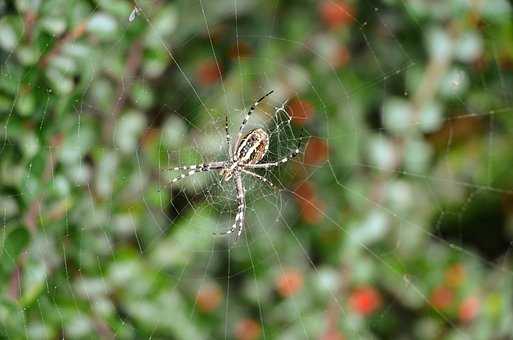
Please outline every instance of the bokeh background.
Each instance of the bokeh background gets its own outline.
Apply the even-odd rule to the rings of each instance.
[[[144,0],[0,0],[0,337],[8,339],[144,339],[324,339],[513,339],[513,176],[513,30],[512,1],[502,0],[299,0]],[[276,183],[274,189],[246,177],[248,212],[245,232],[240,240],[212,235],[231,226],[236,208],[234,187],[214,174],[199,175],[170,186],[171,167],[225,158],[224,121],[228,117],[233,135],[251,102],[271,89],[275,90],[249,124],[267,128],[272,139],[268,160],[284,157],[299,144],[301,156],[275,170],[258,172]]]

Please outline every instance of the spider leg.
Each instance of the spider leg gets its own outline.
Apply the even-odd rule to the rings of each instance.
[[[274,187],[274,185],[271,181],[264,177],[260,175],[255,173],[248,170],[242,169],[239,170],[244,173],[245,173],[254,177],[262,181],[272,187]]]
[[[195,170],[200,169],[205,167],[209,167],[211,169],[215,169],[219,167],[219,166],[223,167],[224,162],[212,162],[208,163],[202,163],[194,165],[176,167],[165,169],[168,170],[176,171],[191,170]]]
[[[219,235],[228,235],[238,230],[237,232],[236,239],[238,239],[242,233],[245,219],[245,190],[243,185],[242,178],[238,171],[235,176],[237,195],[237,201],[238,205],[237,212],[235,219],[235,223],[231,227],[231,228],[223,232],[219,233],[213,233]]]
[[[292,153],[288,156],[283,158],[280,160],[275,162],[261,163],[245,165],[246,168],[252,168],[250,169],[259,168],[263,168],[268,169],[266,168],[277,166],[279,165],[287,162],[298,155],[301,151],[299,149],[295,149],[293,153]]]
[[[274,90],[272,90],[266,94],[256,101],[250,108],[242,122],[240,126],[235,145],[237,146],[242,136],[243,132],[243,130],[249,119],[251,115],[254,111],[261,101],[274,92]]]
[[[229,133],[228,118],[227,114],[225,117],[225,124],[226,140],[228,148],[228,156],[231,161],[232,158],[232,152],[231,137]]]
[[[239,227],[238,225],[237,239],[239,238],[243,230],[245,218],[245,210],[246,206],[245,201],[245,190],[240,173],[237,173],[236,180],[237,195],[238,209],[236,217],[236,225],[238,221]]]
[[[180,176],[178,176],[172,179],[170,183],[174,183],[189,176],[193,175],[200,172],[206,172],[214,170],[221,170],[225,167],[223,162],[213,162],[211,163],[205,163],[197,165],[194,165],[182,167],[176,167],[172,169],[175,170],[190,170],[186,173],[182,173]]]

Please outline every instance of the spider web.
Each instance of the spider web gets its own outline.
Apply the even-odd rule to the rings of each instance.
[[[508,338],[511,306],[496,301],[511,297],[511,182],[508,163],[501,160],[511,141],[511,74],[504,69],[496,26],[511,18],[511,6],[503,0],[483,3],[450,2],[458,9],[480,14],[480,28],[466,32],[451,15],[437,20],[453,23],[431,27],[425,18],[441,16],[449,2],[434,2],[431,9],[419,1],[357,2],[329,2],[345,12],[349,25],[344,34],[317,24],[321,2],[303,2],[315,11],[311,18],[283,0],[262,4],[250,0],[186,2],[141,1],[77,2],[78,21],[46,42],[46,52],[36,59],[49,81],[46,87],[16,66],[32,54],[9,41],[6,20],[2,23],[1,77],[7,104],[2,106],[2,257],[9,258],[0,313],[0,335],[10,338],[88,337],[98,334],[106,338],[249,338],[256,332],[262,338],[367,338],[392,336],[466,338]],[[214,173],[197,174],[170,187],[171,167],[227,159],[224,124],[227,115],[233,141],[248,107],[268,90],[276,90],[251,117],[247,128],[264,127],[272,139],[266,160],[273,161],[286,156],[299,145],[302,152],[294,161],[259,173],[276,184],[274,188],[245,175],[247,215],[241,240],[213,235],[232,226],[237,208],[235,186]],[[30,20],[30,6],[59,15],[58,6],[20,1],[13,5],[0,2],[0,11],[25,13],[21,36],[39,25],[58,31],[58,24]],[[58,99],[68,93],[75,63],[86,65],[67,109]],[[479,316],[470,322],[460,315],[464,304],[479,305]],[[30,121],[31,91],[44,99]],[[404,30],[413,28],[419,41],[410,41]],[[499,216],[479,215],[481,204]],[[503,236],[500,250],[485,247]],[[378,305],[371,315],[365,313],[371,299]],[[475,74],[486,60],[489,64],[486,72]],[[91,44],[90,58],[79,58]],[[297,117],[298,112],[310,112],[312,117]],[[157,95],[169,97],[155,105]],[[12,246],[27,238],[20,250]],[[479,243],[474,234],[489,238]],[[308,23],[306,28],[296,23],[300,19]],[[51,129],[61,119],[63,127]],[[7,83],[16,84],[10,94]]]

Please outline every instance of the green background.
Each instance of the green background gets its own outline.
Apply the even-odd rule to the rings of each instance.
[[[77,0],[0,0],[0,337],[8,339],[115,339],[258,339],[513,339],[513,291],[511,253],[513,242],[513,27],[511,0],[389,0],[383,1],[191,0],[165,1]],[[168,168],[227,158],[223,125],[227,116],[233,139],[251,102],[274,89],[248,124],[266,128],[272,138],[268,161],[284,158],[299,145],[302,153],[295,159],[269,171],[257,171],[275,184],[273,188],[245,175],[247,210],[244,234],[239,240],[212,235],[231,226],[237,210],[235,187],[215,174],[202,174],[169,186],[176,173]]]

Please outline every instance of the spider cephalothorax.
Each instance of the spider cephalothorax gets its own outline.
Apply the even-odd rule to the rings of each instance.
[[[219,171],[224,180],[227,181],[234,179],[236,184],[238,206],[235,221],[231,228],[221,234],[230,234],[237,230],[237,238],[241,235],[244,226],[245,210],[245,189],[242,180],[242,174],[246,174],[256,178],[271,186],[274,186],[268,179],[250,170],[261,168],[266,169],[284,163],[299,154],[299,149],[295,149],[289,156],[275,162],[259,163],[267,153],[269,146],[269,137],[267,133],[264,129],[260,128],[253,129],[243,137],[243,130],[249,118],[255,109],[264,98],[274,92],[272,90],[254,103],[250,108],[240,127],[235,144],[235,150],[232,150],[231,137],[228,131],[228,120],[226,120],[225,128],[229,159],[225,161],[206,163],[195,165],[173,168],[173,170],[190,170],[173,179],[170,183],[174,183],[181,179],[199,172],[205,172],[214,170]]]

